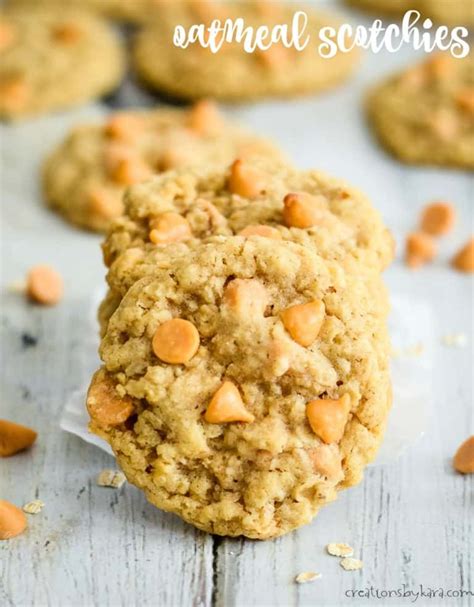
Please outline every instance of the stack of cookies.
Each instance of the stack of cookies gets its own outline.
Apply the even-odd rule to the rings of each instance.
[[[381,441],[391,401],[386,320],[389,305],[380,274],[393,258],[393,240],[366,197],[346,184],[314,171],[300,171],[271,155],[243,155],[230,160],[198,162],[169,170],[126,190],[123,215],[112,222],[103,247],[109,291],[100,308],[102,367],[93,375],[87,399],[91,431],[108,441],[129,481],[142,489],[153,505],[176,514],[205,532],[263,539],[276,537],[311,521],[322,505],[336,498],[338,491],[360,481],[365,466],[372,460]]]

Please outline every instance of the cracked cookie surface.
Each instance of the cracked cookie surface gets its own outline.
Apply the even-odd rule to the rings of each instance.
[[[392,77],[377,87],[370,93],[367,104],[369,118],[378,136],[385,147],[401,159],[409,163],[420,164],[429,164],[462,168],[474,168],[474,60],[471,55],[463,59],[457,59],[447,54],[436,54],[427,60]]]
[[[159,19],[152,21],[138,34],[134,49],[134,65],[139,76],[149,86],[173,96],[191,99],[209,97],[234,101],[274,96],[292,97],[333,87],[348,78],[356,66],[359,56],[357,50],[347,53],[338,53],[332,59],[322,58],[318,52],[318,33],[321,28],[327,26],[339,27],[340,23],[336,17],[303,7],[308,16],[307,33],[311,39],[306,48],[301,51],[276,44],[266,51],[245,52],[239,43],[226,41],[216,54],[196,42],[184,49],[171,45],[174,29],[177,23],[187,29],[194,24],[203,24],[207,26],[215,19],[221,20],[242,18],[247,26],[258,27],[264,25],[271,27],[278,24],[291,24],[295,12],[302,7],[293,4],[258,1],[224,3],[215,2],[173,3],[160,6]]]
[[[43,188],[48,204],[74,225],[97,231],[106,231],[113,219],[123,213],[122,197],[127,186],[150,178],[153,174],[188,164],[201,163],[228,162],[238,155],[262,155],[277,158],[283,157],[270,142],[248,132],[224,118],[212,103],[204,101],[187,110],[162,108],[151,111],[123,111],[112,115],[102,123],[75,127],[45,162],[43,170]]]
[[[0,17],[0,117],[7,119],[19,119],[65,108],[88,101],[109,92],[119,83],[125,68],[124,54],[119,40],[105,22],[86,12],[74,10],[49,11],[33,8],[2,11]]]
[[[340,489],[358,482],[368,461],[373,458],[381,439],[391,400],[388,364],[387,307],[385,292],[344,271],[339,263],[326,260],[305,246],[259,237],[213,237],[207,242],[173,252],[167,247],[170,257],[167,267],[158,267],[131,287],[109,322],[100,350],[104,366],[94,377],[88,396],[91,430],[109,441],[128,480],[142,489],[154,505],[177,514],[199,528],[212,533],[265,539],[277,536],[309,522],[322,505],[334,499]]]

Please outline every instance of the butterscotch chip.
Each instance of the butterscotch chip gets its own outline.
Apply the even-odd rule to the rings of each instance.
[[[106,135],[113,139],[131,142],[135,141],[142,132],[145,125],[144,120],[139,115],[128,112],[120,112],[110,116],[104,126],[104,131]]]
[[[103,162],[109,178],[113,178],[114,174],[118,167],[120,162],[127,160],[132,160],[136,158],[136,153],[133,145],[128,142],[112,140],[112,141],[104,146],[103,155]]]
[[[455,100],[460,108],[469,114],[474,114],[474,86],[469,88],[465,88],[457,92],[455,96]]]
[[[413,269],[433,260],[436,255],[437,251],[435,242],[431,236],[422,232],[415,232],[407,235],[406,244],[405,259],[407,266]]]
[[[223,128],[224,122],[216,104],[212,101],[208,100],[200,100],[189,110],[188,119],[188,124],[191,129],[200,135],[205,135],[216,132],[218,130]]]
[[[429,58],[428,58],[425,64],[425,68],[428,74],[435,79],[443,79],[450,76],[453,72],[453,60],[446,54],[437,54]]]
[[[275,339],[270,342],[268,349],[269,372],[271,376],[280,377],[286,373],[290,368],[293,355],[293,348],[291,348],[287,341],[280,339]]]
[[[455,219],[455,209],[451,204],[443,202],[434,202],[424,208],[421,218],[421,230],[426,233],[435,236],[443,235],[451,231],[454,225]]]
[[[319,300],[303,304],[298,304],[287,309],[282,312],[282,319],[285,327],[295,341],[303,346],[310,346],[317,337],[324,321],[325,311],[324,303]]]
[[[464,441],[457,450],[453,460],[453,467],[459,472],[463,474],[474,474],[474,434]]]
[[[212,398],[207,408],[204,418],[206,422],[213,424],[217,424],[235,422],[244,422],[251,423],[256,419],[246,408],[243,402],[238,389],[231,381],[225,381]]]
[[[111,174],[112,179],[117,183],[124,186],[128,186],[148,179],[152,175],[152,171],[149,166],[138,158],[123,158],[117,162],[116,166]]]
[[[168,212],[162,214],[156,218],[154,218],[150,225],[151,229],[149,234],[149,238],[152,243],[161,245],[190,239],[192,235],[189,224],[185,218],[178,214],[173,212]]]
[[[283,45],[273,44],[269,49],[265,50],[258,50],[255,54],[259,61],[265,66],[271,69],[281,69],[289,59],[289,51]]]
[[[250,198],[255,198],[265,191],[265,175],[256,169],[250,164],[245,163],[243,160],[237,159],[231,166],[230,175],[228,181],[228,185],[229,191],[240,196]]]
[[[419,89],[427,83],[427,77],[426,70],[419,66],[408,70],[400,76],[400,81],[403,86],[412,89]]]
[[[339,452],[333,449],[331,445],[320,443],[322,444],[307,450],[312,463],[314,472],[330,479],[340,478],[342,475],[341,456]]]
[[[263,316],[268,303],[268,295],[263,285],[258,281],[254,279],[234,279],[228,283],[225,289],[223,301],[235,314],[243,319]]]
[[[0,418],[0,457],[7,457],[15,454],[32,446],[37,437],[37,432],[28,427],[6,420]]]
[[[304,192],[287,194],[284,199],[283,217],[285,224],[289,227],[306,228],[310,228],[319,224],[324,217],[327,207],[327,202],[323,195],[314,196]]]
[[[113,192],[105,188],[97,187],[90,191],[87,196],[88,200],[88,205],[91,213],[104,219],[109,220],[120,216],[123,211],[123,204],[119,197]]]
[[[0,51],[2,51],[10,46],[14,41],[16,37],[16,32],[14,26],[10,23],[5,20],[0,20]]]
[[[20,113],[27,104],[30,94],[30,88],[24,77],[21,74],[2,77],[0,75],[0,113],[3,112],[13,115]]]
[[[327,444],[340,441],[343,435],[345,426],[347,422],[351,404],[350,396],[346,394],[339,399],[317,399],[309,402],[306,407],[306,414],[312,430],[318,436]]]
[[[27,294],[30,299],[35,302],[44,305],[56,305],[62,299],[64,290],[63,280],[60,274],[50,266],[44,265],[39,265],[30,269],[27,276]]]
[[[259,236],[263,237],[276,239],[281,240],[282,237],[280,233],[277,229],[267,225],[250,225],[245,228],[239,232],[239,235],[246,237],[255,236]]]
[[[183,364],[188,362],[196,353],[199,347],[200,339],[199,334],[195,326],[189,321],[180,318],[176,318],[167,321],[159,326],[154,335],[152,343],[153,350],[156,356],[165,362],[175,364]]]
[[[17,536],[24,532],[27,526],[27,520],[25,514],[15,505],[5,500],[0,499],[0,540],[7,540]]]
[[[447,108],[436,111],[428,116],[428,126],[436,137],[443,142],[450,143],[459,133],[461,127],[459,119],[455,112]]]
[[[452,259],[451,264],[456,270],[466,273],[470,273],[474,272],[474,236],[464,245]]]
[[[166,171],[178,168],[188,164],[192,164],[194,159],[191,152],[188,148],[181,146],[171,145],[166,149],[164,150],[160,156],[157,167],[159,171]]]
[[[120,396],[116,390],[113,382],[109,375],[104,371],[100,370],[95,375],[90,386],[87,396],[86,403],[89,414],[95,424],[101,428],[105,429],[119,425],[125,422],[134,412],[134,407],[132,399],[127,396]]]
[[[80,27],[78,27],[73,23],[64,23],[58,25],[53,28],[52,34],[54,39],[61,44],[70,45],[76,44],[79,40],[83,37],[84,33]]]

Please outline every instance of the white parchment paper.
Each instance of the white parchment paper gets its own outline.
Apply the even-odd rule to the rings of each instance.
[[[429,410],[432,400],[431,392],[434,338],[434,325],[432,311],[428,304],[423,301],[400,295],[392,296],[392,309],[389,323],[393,347],[395,355],[392,360],[393,398],[393,405],[384,441],[374,465],[381,465],[393,462],[422,435],[426,428]],[[66,403],[60,422],[61,428],[65,431],[71,433],[111,454],[112,450],[107,443],[87,430],[88,418],[85,406],[85,399],[89,378],[84,378],[84,387],[72,393]],[[94,297],[94,312],[91,316],[90,339],[84,341],[85,355],[92,361],[97,360],[97,350],[95,311],[98,297]]]

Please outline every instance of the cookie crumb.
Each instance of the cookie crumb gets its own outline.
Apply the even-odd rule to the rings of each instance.
[[[354,549],[349,545],[345,543],[329,543],[326,547],[328,554],[338,557],[352,557],[354,553]]]
[[[298,584],[303,584],[310,583],[322,577],[322,574],[317,572],[305,572],[298,574],[295,578],[295,582]]]
[[[113,470],[106,469],[101,472],[100,473],[97,478],[97,485],[99,486],[115,488],[121,488],[126,481],[126,477],[122,472]]]
[[[444,345],[450,347],[456,347],[461,348],[466,346],[467,342],[467,338],[466,334],[462,333],[453,333],[451,334],[447,334],[443,336],[441,340]]]
[[[362,569],[363,563],[362,561],[358,559],[348,558],[343,558],[340,563],[341,567],[347,571],[357,571],[358,569]]]
[[[363,567],[363,563],[361,560],[354,558],[343,558],[340,562],[340,566],[347,571],[352,571],[361,569]]]
[[[22,510],[27,513],[30,514],[37,514],[41,512],[44,507],[44,502],[38,499],[37,499],[23,505]]]

